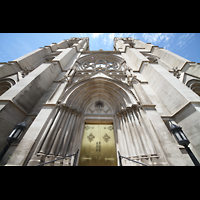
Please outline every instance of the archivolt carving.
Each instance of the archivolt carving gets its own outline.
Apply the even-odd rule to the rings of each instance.
[[[80,109],[88,114],[114,114],[116,111],[138,102],[138,100],[135,93],[133,91],[135,90],[128,88],[133,86],[131,85],[138,82],[133,72],[130,67],[128,67],[126,62],[120,56],[104,54],[100,53],[100,54],[89,55],[83,56],[77,60],[75,64],[69,73],[65,78],[64,76],[64,82],[68,76],[71,81],[68,85],[67,89],[59,100],[59,102],[63,102],[72,107],[78,109]],[[96,102],[97,98],[105,103],[103,107],[95,107],[94,99]],[[72,72],[73,76],[69,77]],[[90,104],[90,107],[87,106]]]
[[[62,96],[59,102],[63,102],[70,106],[77,109],[81,109],[82,112],[85,112],[86,107],[87,109],[88,104],[92,103],[91,101],[101,100],[109,103],[113,110],[120,110],[127,107],[128,106],[134,104],[136,104],[138,100],[136,99],[134,94],[129,90],[128,86],[122,83],[115,80],[98,77],[94,78],[86,79],[77,83],[73,85],[69,88],[67,90]]]

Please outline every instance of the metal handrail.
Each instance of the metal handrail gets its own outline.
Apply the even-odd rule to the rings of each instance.
[[[79,152],[79,148],[76,153],[71,155],[66,156],[61,158],[50,161],[40,164],[34,166],[40,166],[53,162],[63,159],[65,159],[67,157],[75,156],[73,166],[75,166],[78,152]]]
[[[123,158],[137,163],[145,166],[150,166],[143,163],[139,162],[135,160],[130,159],[126,157],[120,155],[119,150],[118,152],[119,156],[120,166],[122,166],[121,158]]]

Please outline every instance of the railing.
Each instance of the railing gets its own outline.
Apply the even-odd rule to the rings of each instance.
[[[76,153],[71,155],[66,156],[61,158],[46,162],[41,164],[35,165],[36,166],[43,166],[43,165],[51,163],[62,159],[66,159],[65,158],[74,156],[74,159],[73,166],[77,165],[76,164],[77,158],[79,150],[79,148]],[[150,166],[143,163],[139,162],[135,160],[133,160],[131,159],[120,155],[119,151],[118,150],[119,158],[120,166],[122,166],[122,162],[121,159],[123,158],[133,162],[135,162],[144,166]]]
[[[139,162],[135,160],[130,159],[126,157],[120,155],[119,151],[118,150],[119,158],[120,166],[122,166],[122,163],[121,158],[123,158],[133,162],[135,162],[144,166],[150,166],[143,163]]]
[[[61,158],[46,162],[41,164],[35,165],[36,166],[43,166],[43,165],[51,163],[62,159],[66,159],[65,158],[74,156],[74,159],[73,166],[77,165],[76,164],[77,158],[79,150],[79,148],[76,153],[71,155],[66,156]]]

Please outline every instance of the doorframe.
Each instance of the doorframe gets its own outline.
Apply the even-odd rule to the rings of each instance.
[[[116,127],[115,116],[113,115],[107,116],[109,115],[104,116],[106,115],[85,115],[84,117],[83,115],[82,125],[80,129],[80,134],[79,147],[79,153],[78,153],[76,166],[78,166],[79,162],[79,160],[82,144],[83,137],[85,124],[113,124],[113,128],[115,140],[116,157],[117,159],[117,166],[119,166],[119,160],[117,152],[118,152],[118,145],[116,143],[117,132]]]

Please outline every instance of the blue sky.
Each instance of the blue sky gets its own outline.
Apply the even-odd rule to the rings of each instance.
[[[97,50],[101,49],[106,50],[113,50],[113,37],[131,37],[135,39],[139,39],[146,43],[151,43],[156,46],[163,47],[193,62],[200,63],[200,33],[0,33],[0,62],[4,62],[11,61],[32,51],[44,46],[49,45],[54,42],[57,43],[65,39],[69,39],[72,37],[89,37],[90,50]]]

